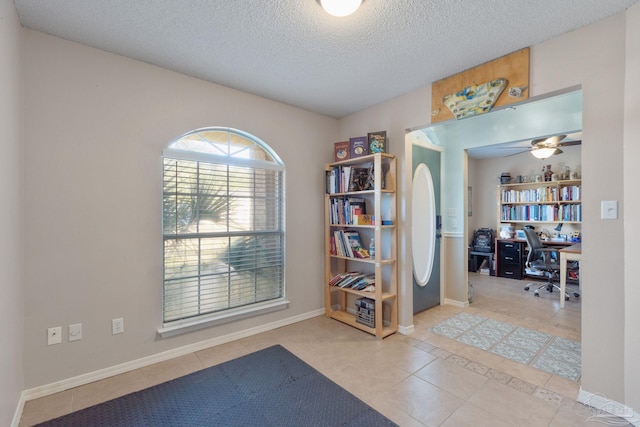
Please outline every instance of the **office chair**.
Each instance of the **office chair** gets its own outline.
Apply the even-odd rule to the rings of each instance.
[[[558,249],[543,246],[538,236],[533,229],[525,228],[524,231],[526,240],[529,247],[529,251],[526,263],[527,266],[533,269],[545,272],[548,278],[548,282],[540,286],[534,292],[535,297],[539,297],[539,290],[545,287],[548,292],[553,292],[554,288],[561,291],[557,281],[554,284],[554,278],[559,278],[560,265],[559,260],[559,254]],[[524,290],[528,291],[532,283],[525,285]],[[569,294],[565,291],[565,300],[569,300]],[[580,295],[574,292],[574,296],[578,297]]]

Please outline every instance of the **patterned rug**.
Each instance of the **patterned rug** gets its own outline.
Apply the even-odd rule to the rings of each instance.
[[[156,427],[161,426],[314,426],[395,426],[395,424],[282,347],[277,345],[213,367],[52,420],[44,423],[39,426],[95,427],[100,426]]]
[[[431,332],[481,349],[523,364],[575,381],[579,380],[581,373],[581,343],[526,328],[468,313],[460,313],[430,328]]]

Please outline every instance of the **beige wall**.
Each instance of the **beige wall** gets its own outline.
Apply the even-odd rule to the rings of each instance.
[[[597,392],[622,403],[631,402],[640,395],[625,395],[625,379],[624,356],[625,352],[624,277],[623,223],[624,219],[623,180],[623,129],[624,107],[622,96],[611,96],[612,93],[624,94],[625,50],[625,14],[620,14],[532,47],[531,52],[531,97],[581,85],[583,92],[583,126],[582,169],[587,172],[583,177],[583,186],[589,189],[583,202],[584,218],[582,229],[586,239],[583,245],[583,367],[582,388],[589,392]],[[419,90],[420,97],[409,95],[377,106],[341,120],[341,137],[349,136],[354,129],[359,130],[357,123],[364,123],[371,127],[384,128],[384,124],[376,124],[378,120],[407,112],[404,121],[394,127],[414,128],[429,121],[430,87]],[[445,245],[458,245],[459,247],[445,247],[443,253],[455,255],[445,260],[445,295],[460,302],[466,297],[466,281],[459,278],[460,265],[466,263],[463,238],[445,240]],[[445,210],[452,207],[464,213],[463,195],[466,191],[463,147],[457,147],[458,153],[445,152],[445,164],[449,165],[447,180],[451,194],[443,196]],[[400,247],[405,256],[401,258],[401,293],[408,297],[400,305],[400,325],[410,328],[410,306],[405,301],[411,299],[410,288],[406,279],[411,277],[410,236],[401,233]],[[600,220],[600,200],[619,200],[620,218],[614,221]],[[637,331],[629,331],[627,338],[637,342]],[[405,200],[404,205],[410,213],[410,201]],[[603,143],[608,149],[605,157],[602,151]],[[403,154],[392,148],[392,152],[404,158]]]
[[[27,260],[26,276],[25,377],[27,389],[105,368],[186,345],[248,329],[323,308],[323,220],[324,162],[331,161],[337,126],[335,120],[36,32],[24,29],[25,75],[24,97],[25,141],[25,236]],[[190,130],[213,125],[228,126],[250,132],[270,145],[286,164],[287,297],[291,302],[290,309],[161,340],[156,332],[161,325],[162,254],[161,221],[161,151],[173,139]],[[83,323],[83,340],[47,346],[44,338],[47,327]],[[125,334],[111,336],[111,319],[123,316]]]
[[[583,279],[582,320],[583,371],[581,385],[585,391],[601,393],[617,402],[625,402],[624,389],[624,275],[623,224],[624,218],[623,183],[623,129],[624,109],[623,96],[611,96],[612,93],[624,94],[625,42],[625,14],[620,14],[534,47],[531,51],[531,90],[536,95],[581,83],[583,92],[583,141],[582,150],[583,172],[583,185],[587,190],[583,198],[583,262],[581,266]],[[600,220],[600,204],[601,200],[618,200],[620,207],[619,220]],[[608,149],[603,156],[602,145]],[[607,369],[602,368],[606,359]]]
[[[637,218],[640,211],[640,193],[638,189],[638,176],[640,153],[640,102],[638,97],[640,92],[637,88],[637,78],[640,74],[640,2],[630,9],[627,14],[626,69],[625,116],[624,151],[624,182],[628,183],[624,189],[624,216],[629,219],[624,224],[625,247],[624,280],[625,345],[624,368],[626,404],[640,414],[640,365],[637,358],[640,353],[640,335],[637,330],[640,323],[640,287],[637,282],[640,275],[640,251],[638,243],[640,239],[640,223]]]
[[[6,426],[11,424],[23,385],[23,361],[22,328],[24,317],[24,299],[22,287],[22,252],[21,220],[22,216],[21,201],[22,174],[21,133],[21,92],[20,25],[12,0],[0,0],[0,153],[0,180],[3,184],[0,193],[1,204],[0,213],[1,235],[0,258],[0,287],[2,294],[0,301],[0,324],[4,325],[3,340],[0,350],[0,425]]]

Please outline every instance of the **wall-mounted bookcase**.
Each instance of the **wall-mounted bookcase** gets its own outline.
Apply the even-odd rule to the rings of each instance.
[[[498,222],[497,227],[499,231],[501,223],[539,223],[543,224],[552,223],[570,223],[578,224],[582,223],[581,180],[562,180],[556,181],[498,185],[497,194],[497,214]]]
[[[326,164],[325,171],[327,182],[325,198],[325,268],[325,306],[326,316],[340,321],[381,338],[397,332],[397,260],[396,195],[396,156],[384,153],[370,155],[339,162]],[[372,309],[363,310],[355,302],[367,297],[367,307]],[[372,258],[367,252],[372,238],[375,250]]]

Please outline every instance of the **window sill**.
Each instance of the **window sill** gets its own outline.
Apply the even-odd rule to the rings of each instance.
[[[260,315],[276,311],[287,309],[289,305],[289,300],[279,300],[260,304],[256,304],[249,307],[244,307],[210,315],[201,317],[168,323],[163,325],[163,327],[158,329],[158,333],[162,338],[166,338],[194,331],[205,328]]]

